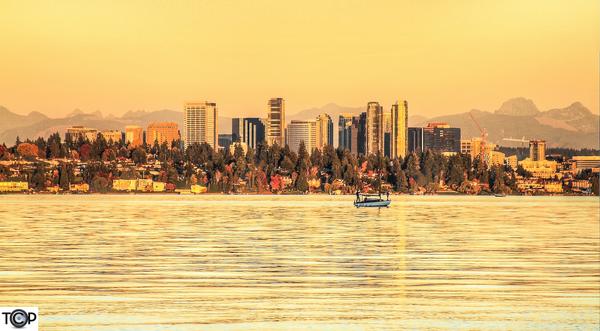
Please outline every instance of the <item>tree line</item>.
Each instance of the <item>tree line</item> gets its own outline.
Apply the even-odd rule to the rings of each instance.
[[[107,141],[100,133],[93,142],[81,137],[75,141],[68,137],[63,141],[58,133],[53,133],[48,139],[40,138],[21,142],[18,137],[14,146],[0,145],[0,159],[48,160],[55,159],[60,162],[54,168],[44,162],[35,162],[35,167],[24,171],[20,176],[36,189],[57,185],[67,190],[70,184],[79,182],[88,183],[95,192],[108,192],[113,179],[133,179],[150,177],[149,173],[139,168],[150,164],[159,165],[160,170],[155,179],[167,183],[169,189],[184,188],[197,184],[206,186],[209,192],[291,192],[302,193],[312,191],[330,192],[338,189],[345,193],[388,190],[405,193],[435,193],[443,184],[456,191],[466,193],[478,193],[484,191],[499,193],[516,192],[516,174],[527,177],[532,175],[522,168],[514,170],[504,165],[487,166],[479,157],[472,160],[469,155],[457,154],[448,157],[430,150],[420,153],[412,153],[403,158],[388,158],[380,153],[367,155],[355,155],[346,150],[328,146],[310,151],[302,143],[297,153],[286,146],[259,144],[256,149],[248,148],[247,153],[238,145],[231,152],[213,149],[209,144],[194,144],[184,149],[181,141],[133,147],[123,141]],[[0,170],[0,179],[10,177],[10,171],[5,167]],[[75,176],[75,167],[80,167],[81,171]]]

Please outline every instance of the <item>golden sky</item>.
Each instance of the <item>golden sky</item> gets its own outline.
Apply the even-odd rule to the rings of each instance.
[[[0,104],[20,114],[36,110],[52,116],[62,116],[76,108],[119,115],[129,110],[181,109],[183,102],[189,100],[214,100],[223,115],[264,115],[268,98],[278,96],[286,98],[288,113],[332,102],[348,106],[361,106],[374,99],[388,105],[397,99],[408,99],[411,114],[429,116],[467,111],[473,108],[495,111],[505,99],[521,96],[533,99],[540,109],[565,106],[579,100],[594,112],[599,110],[600,0],[441,1],[325,1],[321,0],[285,1],[18,1],[0,0]]]

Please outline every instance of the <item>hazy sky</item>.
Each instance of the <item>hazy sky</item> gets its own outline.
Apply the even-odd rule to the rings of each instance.
[[[37,110],[52,116],[62,116],[76,108],[119,115],[129,110],[181,109],[185,100],[214,100],[223,115],[264,115],[268,97],[279,96],[286,98],[288,113],[332,102],[349,106],[366,105],[369,100],[378,100],[388,107],[395,99],[408,99],[410,113],[428,116],[466,111],[473,108],[494,110],[506,99],[516,96],[531,97],[542,110],[580,101],[594,112],[599,110],[600,0],[439,1],[224,1],[0,1],[0,103],[18,114]]]

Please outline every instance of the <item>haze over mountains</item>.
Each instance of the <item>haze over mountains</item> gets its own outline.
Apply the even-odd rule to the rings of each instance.
[[[470,111],[482,127],[487,128],[489,141],[503,146],[521,146],[517,143],[503,140],[505,138],[546,139],[549,146],[577,148],[600,148],[599,135],[599,116],[593,113],[579,102],[575,102],[566,107],[540,111],[532,100],[521,98],[514,98],[504,102],[498,109],[492,112],[474,109]],[[183,112],[173,110],[143,111],[130,111],[119,117],[105,116],[100,112],[87,113],[77,110],[62,118],[50,118],[38,112],[32,112],[27,115],[17,115],[0,105],[0,143],[13,144],[18,135],[22,141],[27,138],[33,139],[42,136],[46,137],[54,132],[64,133],[68,126],[79,125],[96,128],[100,130],[115,129],[123,130],[125,125],[139,125],[145,128],[150,122],[163,121],[174,121],[182,128]],[[430,122],[447,122],[452,126],[462,128],[462,139],[480,136],[479,130],[467,112],[430,118],[422,116],[412,109],[409,102],[409,126],[423,126]],[[334,132],[337,137],[337,119],[341,113],[358,114],[366,110],[366,105],[358,107],[346,107],[331,103],[320,107],[310,108],[287,116],[287,120],[302,120],[313,119],[320,113],[328,113],[334,122]],[[219,117],[219,133],[231,133],[231,117]],[[391,105],[382,105],[387,108]],[[333,139],[337,144],[337,138]]]

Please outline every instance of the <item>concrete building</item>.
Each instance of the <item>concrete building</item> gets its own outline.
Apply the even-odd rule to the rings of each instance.
[[[487,142],[485,145],[480,137],[475,137],[469,140],[461,140],[461,146],[460,153],[470,155],[471,161],[481,156],[483,148],[483,156],[484,162],[488,165],[493,165],[504,164],[504,153],[495,150],[498,145]]]
[[[573,156],[572,161],[573,159],[575,171],[577,172],[588,169],[600,169],[600,156]]]
[[[486,164],[491,165],[504,165],[505,163],[505,155],[504,153],[499,151],[491,150],[490,153],[489,162]]]
[[[280,98],[271,98],[268,103],[267,131],[267,136],[266,140],[268,145],[279,144],[277,145],[283,146],[285,141],[285,131],[286,127],[285,116],[285,104],[284,99]]]
[[[311,153],[312,150],[317,147],[316,144],[316,121],[302,121],[294,120],[287,126],[287,143],[292,151],[297,153],[300,145],[300,141],[304,141],[305,146],[308,153]]]
[[[529,143],[529,158],[533,161],[538,161],[545,160],[545,152],[546,144],[545,140],[530,140]]]
[[[471,159],[473,160],[483,154],[485,162],[489,164],[491,156],[491,153],[497,145],[486,142],[484,145],[484,141],[479,137],[475,137],[471,139]]]
[[[103,137],[107,142],[112,141],[113,143],[117,143],[121,141],[123,139],[122,135],[123,136],[122,132],[119,130],[104,130],[106,131],[102,131],[101,133]]]
[[[316,148],[322,150],[325,145],[329,145],[333,146],[333,123],[331,117],[327,114],[324,113],[317,116],[316,121]]]
[[[369,102],[367,106],[366,117],[366,154],[376,154],[381,151],[383,153],[384,135],[383,107],[377,102]]]
[[[184,133],[183,138],[186,148],[195,143],[207,143],[214,149],[218,149],[218,112],[216,103],[208,102],[189,102],[184,105]]]
[[[94,128],[90,128],[82,126],[73,126],[66,129],[65,139],[70,139],[75,142],[79,140],[80,138],[92,142],[96,140],[98,132],[98,130]]]
[[[461,148],[460,153],[463,154],[467,155],[471,155],[472,149],[472,140],[470,139],[461,139]]]
[[[505,161],[506,165],[510,166],[513,170],[516,170],[518,165],[518,160],[516,155],[510,155],[512,156],[505,157]]]
[[[526,170],[532,173],[534,177],[539,178],[547,179],[555,177],[562,177],[561,173],[557,173],[557,169],[558,165],[556,161],[550,161],[545,159],[537,161],[526,158],[526,159],[518,162],[518,165],[522,166]]]
[[[143,137],[143,128],[139,126],[134,125],[130,125],[125,127],[125,142],[131,146],[133,147],[137,147],[142,145],[144,140]]]
[[[149,124],[146,133],[146,144],[152,146],[156,140],[159,145],[165,142],[170,146],[172,142],[180,139],[179,129],[177,123],[173,122],[156,122]]]
[[[408,150],[408,104],[406,100],[394,103],[391,108],[391,150],[390,157],[394,158],[399,157],[403,158],[406,157]]]

